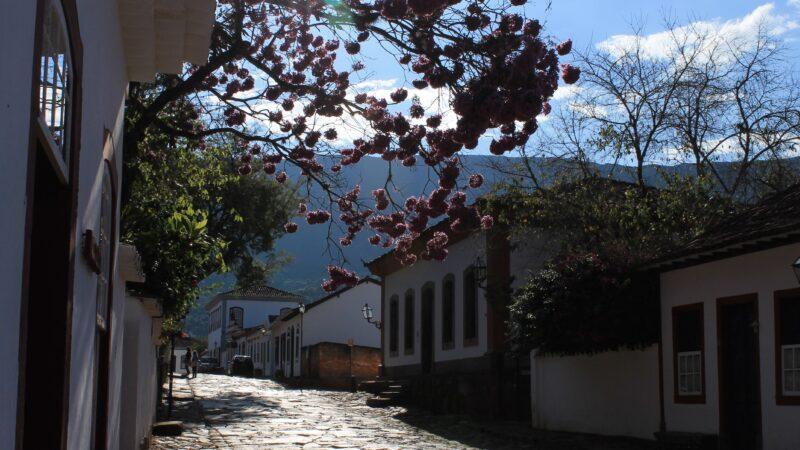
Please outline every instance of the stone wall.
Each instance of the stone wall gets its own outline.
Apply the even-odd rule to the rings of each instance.
[[[351,388],[354,381],[377,378],[381,361],[379,348],[360,346],[349,346],[345,344],[322,342],[303,349],[303,377],[308,381],[321,387],[338,388]]]

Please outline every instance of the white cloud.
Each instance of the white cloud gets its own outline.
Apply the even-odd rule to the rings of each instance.
[[[789,16],[776,13],[774,3],[768,3],[758,7],[744,17],[723,21],[719,19],[703,21],[697,21],[690,24],[678,27],[671,31],[664,31],[642,36],[630,35],[615,35],[597,44],[597,49],[616,55],[639,44],[643,56],[647,58],[668,58],[673,50],[675,38],[692,40],[699,36],[705,38],[705,44],[709,47],[723,39],[729,42],[736,42],[745,44],[755,42],[760,30],[770,36],[775,37],[783,35],[790,31],[800,28],[800,24]],[[789,5],[800,5],[800,0],[789,0]]]

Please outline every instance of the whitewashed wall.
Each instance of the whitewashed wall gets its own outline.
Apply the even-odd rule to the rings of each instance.
[[[127,78],[116,2],[97,0],[78,0],[77,4],[84,55],[82,88],[83,94],[77,234],[86,229],[97,229],[99,221],[99,203],[104,166],[103,157],[104,134],[108,129],[115,144],[115,159],[117,174],[121,174],[123,114]],[[94,396],[93,347],[95,332],[95,296],[97,277],[79,257],[76,264],[72,327],[72,343],[68,437],[68,449],[88,449],[91,444],[91,433],[85,431],[92,429]],[[118,350],[121,346],[124,292],[117,282],[111,314],[112,340],[112,367],[109,380],[109,437],[115,436],[114,428],[118,427],[120,375]]]
[[[283,308],[293,308],[298,306],[298,301],[293,300],[279,301],[238,300],[233,299],[227,299],[223,301],[224,312],[223,317],[223,325],[222,330],[226,329],[230,321],[230,308],[239,307],[243,308],[244,328],[262,325],[269,315],[278,315]],[[220,359],[220,363],[223,368],[227,368],[227,363],[230,352],[225,347],[225,343],[222,341],[220,345],[222,349]]]
[[[16,427],[18,376],[19,328],[24,237],[26,214],[26,179],[28,152],[33,53],[36,1],[11,1],[3,3],[0,19],[0,60],[3,68],[0,72],[0,174],[0,201],[3,206],[2,219],[0,223],[0,284],[3,288],[0,294],[0,317],[4,317],[0,332],[0,367],[0,404],[5,405],[0,410],[0,448],[14,449]]]
[[[642,351],[609,352],[598,354],[561,357],[553,356],[531,356],[531,394],[533,427],[544,429],[654,439],[654,434],[659,428],[660,413],[658,375],[658,356],[657,345]]]
[[[661,309],[662,327],[665,412],[667,430],[715,433],[719,431],[719,408],[717,358],[716,299],[751,293],[758,293],[759,339],[762,429],[764,450],[787,450],[800,448],[800,406],[779,406],[775,404],[774,291],[799,287],[790,265],[800,254],[800,243],[776,248],[668,272],[661,274]],[[674,385],[671,310],[675,306],[700,302],[704,303],[706,404],[676,404],[673,400]]]
[[[321,342],[328,342],[346,344],[350,338],[355,345],[373,347],[380,347],[380,330],[363,318],[362,309],[366,302],[373,308],[375,320],[380,320],[381,314],[380,298],[381,292],[380,285],[372,282],[364,282],[315,307],[309,309],[305,315],[302,331],[303,337],[302,341],[304,348]],[[299,316],[291,319],[292,323],[299,324]]]
[[[210,352],[209,357],[215,357],[221,362],[222,342],[222,325],[224,321],[221,317],[220,322],[220,326],[208,332],[207,339],[207,348]],[[207,313],[210,318],[216,311],[220,311],[223,305],[220,302],[212,311]],[[216,349],[218,353],[215,355],[210,353]]]
[[[119,446],[120,450],[138,450],[143,440],[149,438],[152,424],[155,418],[157,377],[157,347],[152,337],[153,320],[143,307],[139,299],[128,296],[125,301],[125,310],[122,369],[124,374],[121,384]]]
[[[463,336],[463,272],[474,263],[479,253],[486,262],[484,233],[480,232],[450,246],[447,259],[443,261],[421,260],[413,266],[402,269],[385,277],[384,302],[386,309],[384,317],[386,327],[384,331],[384,364],[388,367],[419,364],[421,360],[420,354],[421,306],[422,287],[428,282],[434,282],[434,361],[443,361],[479,357],[487,352],[487,307],[483,290],[478,288],[478,345],[464,347]],[[441,297],[442,281],[447,274],[452,274],[455,279],[455,323],[454,348],[444,351],[441,344],[442,334],[442,304]],[[404,318],[405,292],[410,288],[414,290],[414,354],[404,355],[405,329]],[[390,336],[389,301],[395,294],[399,300],[399,316],[398,351],[397,356],[392,356],[389,351],[389,342]]]

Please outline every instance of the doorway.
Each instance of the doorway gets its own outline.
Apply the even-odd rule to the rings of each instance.
[[[423,374],[428,374],[433,371],[434,353],[434,301],[435,297],[433,284],[429,283],[424,286],[422,290],[421,321],[421,366]]]
[[[28,219],[30,224],[27,283],[28,287],[27,301],[23,308],[22,336],[25,356],[24,375],[24,410],[23,449],[56,449],[62,447],[62,438],[66,425],[67,374],[70,314],[70,246],[72,189],[61,182],[42,148],[37,145],[34,158],[32,200]]]
[[[718,302],[719,384],[720,438],[721,448],[727,450],[749,450],[761,448],[760,380],[759,371],[757,294],[718,299]]]

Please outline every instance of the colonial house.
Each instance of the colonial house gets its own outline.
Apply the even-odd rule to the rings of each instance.
[[[244,336],[243,331],[255,327],[261,327],[268,316],[279,314],[283,309],[297,307],[302,300],[300,296],[262,284],[243,289],[236,289],[219,294],[206,304],[205,308],[209,316],[208,346],[209,356],[216,358],[225,370],[228,366],[228,362],[241,350],[236,340]]]
[[[268,374],[294,378],[302,377],[308,382],[327,387],[349,387],[354,380],[378,377],[380,361],[380,332],[376,325],[364,319],[363,311],[367,306],[374,314],[381,315],[381,285],[375,278],[365,277],[357,285],[334,292],[310,303],[285,311],[269,323],[269,334],[265,339],[273,344]]]
[[[656,265],[660,272],[661,328],[662,343],[661,364],[663,427],[668,432],[689,432],[718,436],[723,448],[778,450],[800,449],[800,283],[800,184],[790,189],[766,199],[743,213],[730,218]]]
[[[159,375],[158,352],[161,341],[162,309],[160,300],[148,293],[143,284],[145,280],[139,268],[138,255],[134,247],[123,243],[119,249],[120,278],[125,282],[124,326],[121,352],[117,352],[117,358],[121,358],[123,376],[120,385],[119,415],[120,413],[119,446],[120,450],[149,448],[151,429],[156,417],[159,388]]]
[[[3,287],[0,315],[5,319],[0,331],[0,396],[4,407],[0,413],[0,448],[67,449],[115,448],[119,447],[123,335],[126,299],[125,283],[120,277],[118,231],[125,95],[129,81],[151,81],[157,73],[177,73],[185,62],[206,63],[215,9],[214,0],[177,1],[95,0],[30,0],[5,2],[0,17],[0,143],[0,195],[4,213],[0,225],[0,283]]]
[[[500,225],[488,232],[456,233],[451,231],[449,221],[444,220],[426,230],[412,245],[412,251],[420,254],[426,242],[437,230],[448,234],[448,257],[443,261],[419,259],[413,266],[404,268],[390,252],[366,264],[370,271],[382,280],[381,332],[383,371],[387,378],[411,380],[410,393],[415,402],[436,410],[464,412],[487,416],[527,416],[529,409],[528,358],[516,358],[509,351],[506,335],[507,308],[511,292],[523,279],[527,271],[542,264],[548,251],[542,237],[511,237]]]

